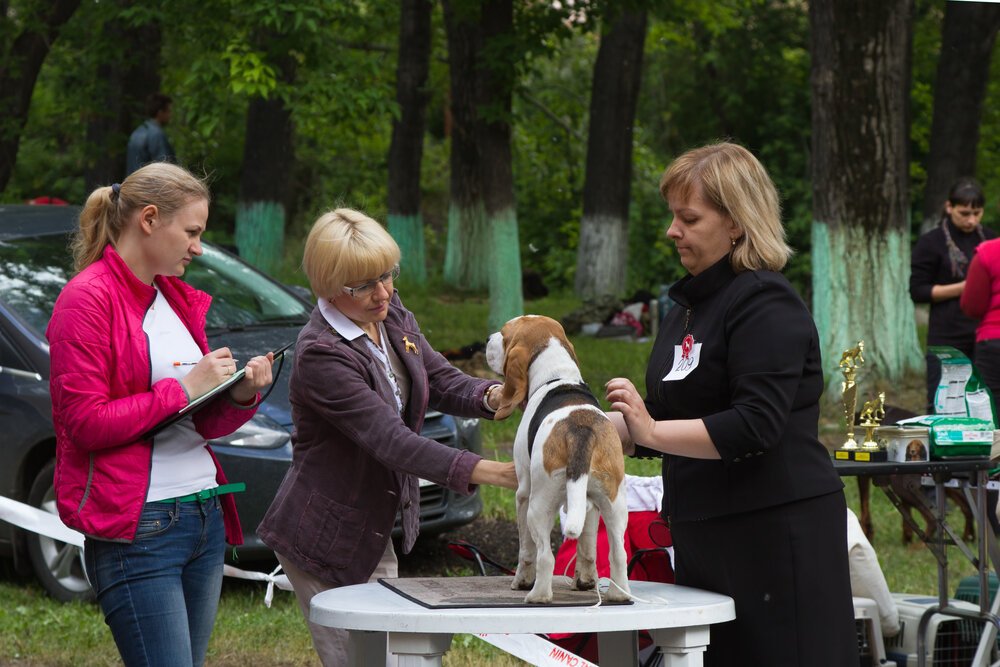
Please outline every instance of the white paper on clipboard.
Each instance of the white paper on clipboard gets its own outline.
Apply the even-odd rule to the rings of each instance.
[[[235,373],[222,383],[203,395],[192,401],[175,413],[155,426],[144,434],[140,439],[147,440],[166,428],[184,419],[226,391],[245,376],[246,366]],[[292,341],[273,351],[273,361],[277,361],[296,341]]]

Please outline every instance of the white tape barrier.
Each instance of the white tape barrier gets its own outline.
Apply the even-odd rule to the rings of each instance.
[[[478,634],[477,637],[518,658],[543,667],[598,667],[592,663],[536,635]],[[21,528],[83,549],[85,535],[66,526],[56,515],[24,503],[0,496],[0,520]],[[227,564],[223,567],[225,576],[268,583],[264,600],[267,607],[271,606],[275,587],[288,591],[294,590],[286,575],[280,573],[280,565],[269,573],[243,570]]]
[[[508,634],[491,633],[487,634],[475,634],[474,636],[518,658],[538,667],[598,667],[595,664],[537,635],[531,634]]]
[[[57,515],[5,497],[0,496],[0,519],[24,529],[80,548],[84,546],[84,534],[65,526]]]
[[[54,514],[24,503],[0,496],[0,520],[32,532],[83,549],[85,535],[68,527]],[[275,586],[284,590],[292,591],[292,587],[286,575],[278,575],[280,566],[270,573],[247,571],[225,564],[224,576],[267,582],[267,589],[264,602],[269,608],[273,599],[273,591]]]
[[[273,594],[275,586],[283,590],[290,591],[294,590],[286,575],[277,573],[282,569],[280,565],[275,568],[272,572],[268,573],[253,571],[245,571],[227,564],[224,567],[224,576],[259,581],[267,581],[267,586],[264,600],[267,607],[270,608],[273,598]]]

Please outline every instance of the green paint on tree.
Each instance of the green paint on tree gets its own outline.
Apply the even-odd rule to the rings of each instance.
[[[449,215],[446,253],[444,269],[444,279],[447,284],[468,289],[486,289],[489,285],[488,264],[491,258],[490,246],[492,238],[484,204],[480,201],[473,205],[462,207],[452,204],[449,208]],[[516,244],[517,233],[515,225],[514,239]]]
[[[275,275],[282,261],[285,214],[283,206],[279,203],[263,201],[259,202],[241,202],[237,208],[235,232],[235,241],[241,258],[264,272]]]
[[[489,262],[490,310],[488,321],[489,331],[498,331],[510,319],[523,314],[522,274],[520,260],[517,219],[515,210],[511,207],[497,213],[489,222],[492,240]]]
[[[400,247],[402,256],[401,261],[406,282],[413,285],[425,285],[427,275],[426,268],[424,233],[422,214],[408,215],[388,213],[388,231]]]
[[[813,313],[819,334],[825,373],[828,379],[828,392],[838,398],[842,377],[837,371],[837,364],[844,350],[854,347],[859,339],[865,341],[865,375],[870,378],[901,379],[907,371],[922,371],[925,361],[919,345],[914,318],[914,305],[908,294],[910,253],[908,234],[898,230],[887,230],[884,235],[874,234],[858,225],[841,224],[834,227],[815,220],[812,225]],[[885,400],[892,404],[891,396]]]

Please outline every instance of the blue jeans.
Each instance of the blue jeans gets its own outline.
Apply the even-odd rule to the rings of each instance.
[[[87,573],[125,666],[197,667],[203,664],[217,611],[223,576],[223,563],[226,545],[221,506],[217,496],[203,502],[148,503],[144,505],[134,542],[128,544],[86,539],[84,553]]]

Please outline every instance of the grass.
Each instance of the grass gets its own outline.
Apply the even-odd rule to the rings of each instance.
[[[122,664],[96,604],[60,604],[51,599],[35,581],[14,575],[9,563],[0,564],[0,665],[31,667],[99,667]],[[271,608],[265,607],[263,584],[226,579],[206,664],[210,667],[239,667],[257,665],[305,667],[319,665],[295,598],[290,592],[276,590]],[[937,587],[936,560],[923,545],[902,546],[900,516],[880,491],[871,491],[871,511],[875,528],[874,545],[891,591],[934,595]],[[419,316],[426,337],[437,349],[458,348],[486,338],[489,303],[479,296],[452,292],[439,297],[426,292],[406,293],[405,304]],[[601,400],[605,381],[618,375],[629,377],[641,390],[651,343],[572,337],[587,382]],[[468,635],[456,635],[443,663],[449,667],[469,667],[486,664],[504,667],[526,664]],[[502,423],[483,422],[483,437],[487,455],[507,459],[520,417],[518,413]],[[513,492],[487,487],[482,489],[486,515],[514,520]],[[892,387],[890,403],[906,406],[923,402],[923,378],[914,376]],[[526,304],[526,310],[559,318],[579,305],[573,298],[555,296]],[[956,547],[948,547],[948,589],[953,595],[961,579],[976,572]],[[821,430],[826,440],[835,440],[843,432],[836,397],[824,398]],[[626,459],[626,472],[638,475],[659,475],[659,461]],[[845,492],[849,507],[859,512],[856,480],[845,478]],[[949,514],[949,520],[960,529],[962,516],[956,511]]]

